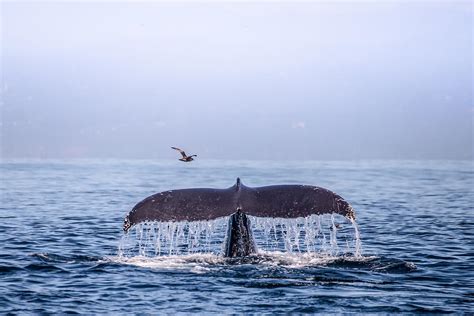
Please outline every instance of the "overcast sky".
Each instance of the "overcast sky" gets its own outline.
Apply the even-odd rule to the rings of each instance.
[[[178,146],[197,154],[198,158],[245,159],[473,159],[473,9],[470,1],[458,2],[334,2],[228,3],[209,2],[111,3],[86,2],[70,3],[1,2],[1,115],[2,157],[75,158],[101,157],[114,158],[175,158],[177,153],[168,147]]]

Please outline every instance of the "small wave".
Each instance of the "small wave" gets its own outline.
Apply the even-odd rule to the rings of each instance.
[[[16,266],[10,265],[0,265],[0,275],[3,275],[17,272],[23,270],[22,268]]]
[[[414,263],[405,261],[398,259],[382,257],[372,256],[365,256],[358,260],[354,260],[349,257],[340,257],[332,262],[328,264],[328,266],[340,268],[355,269],[361,269],[384,273],[406,273],[414,271],[418,268],[416,266]]]
[[[40,260],[41,262],[62,263],[68,263],[70,264],[75,263],[92,262],[96,262],[103,258],[98,257],[83,255],[76,255],[66,256],[49,253],[34,253],[30,255],[35,258]]]
[[[399,261],[395,262],[391,262],[377,266],[373,268],[373,271],[379,272],[392,273],[406,273],[411,272],[417,270],[417,268],[415,264],[411,262]]]
[[[24,269],[29,271],[46,272],[67,272],[67,271],[55,265],[51,264],[46,264],[42,263],[36,264],[38,263],[33,263],[24,267]]]

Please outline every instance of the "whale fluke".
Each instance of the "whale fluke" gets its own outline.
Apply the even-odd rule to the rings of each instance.
[[[236,184],[226,189],[199,188],[164,191],[148,197],[136,205],[125,218],[123,228],[126,233],[133,226],[144,221],[193,221],[210,220],[222,217],[226,217],[238,212],[244,215],[250,215],[258,217],[287,218],[307,217],[313,214],[321,214],[336,213],[355,220],[355,213],[352,207],[340,196],[326,189],[308,185],[278,185],[259,187],[248,187],[242,184],[238,177]],[[238,220],[246,221],[246,217]]]

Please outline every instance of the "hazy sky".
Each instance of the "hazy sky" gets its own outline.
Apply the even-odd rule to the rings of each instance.
[[[1,2],[1,117],[2,157],[74,158],[79,157],[152,158],[177,158],[169,146],[179,146],[199,155],[199,159],[213,158],[232,159],[356,159],[374,158],[473,159],[473,10],[471,1],[457,2],[330,2],[270,2],[236,3],[201,2],[160,3],[88,2],[69,3]]]

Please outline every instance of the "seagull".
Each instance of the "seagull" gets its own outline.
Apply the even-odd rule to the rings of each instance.
[[[197,157],[197,155],[195,155],[187,156],[185,152],[181,149],[176,147],[171,147],[171,148],[180,152],[182,156],[183,157],[178,160],[185,162],[190,162],[194,160],[192,157]]]

